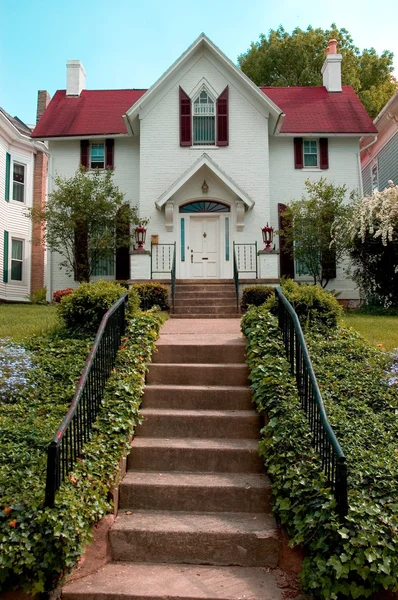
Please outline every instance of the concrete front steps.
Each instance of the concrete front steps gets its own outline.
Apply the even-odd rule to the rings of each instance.
[[[280,542],[277,526],[271,512],[271,486],[258,453],[260,418],[252,409],[244,356],[244,344],[236,324],[236,338],[220,336],[224,341],[217,342],[217,336],[204,336],[201,324],[199,335],[184,334],[173,344],[172,336],[162,335],[147,377],[142,414],[144,418],[142,426],[138,427],[128,460],[128,470],[119,490],[119,514],[109,533],[109,550],[112,561],[97,572],[67,585],[63,590],[63,598],[69,600],[239,600],[282,600],[283,596],[273,571],[279,564]],[[172,329],[174,321],[169,321],[163,329]]]
[[[202,318],[206,319],[211,318],[234,318],[240,316],[237,307],[235,288],[234,284],[229,280],[218,280],[207,282],[199,280],[197,281],[178,281],[176,286],[174,310],[170,317],[175,318]]]

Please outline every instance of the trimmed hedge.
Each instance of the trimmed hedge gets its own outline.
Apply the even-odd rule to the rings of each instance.
[[[101,281],[84,283],[70,293],[63,295],[57,308],[59,315],[64,322],[67,328],[75,332],[96,333],[104,315],[121,296],[127,292],[123,286],[112,281]],[[130,313],[136,312],[139,307],[139,299],[136,291],[130,289],[128,308]]]
[[[317,285],[307,284],[299,284],[290,279],[286,279],[281,286],[284,295],[293,307],[297,314],[303,329],[316,328],[326,330],[336,328],[339,320],[343,314],[342,308],[335,297],[329,292]],[[276,314],[277,303],[274,295],[266,303],[266,307],[270,309],[273,314]]]
[[[150,359],[160,327],[160,319],[154,314],[130,318],[122,346],[118,354],[116,366],[107,384],[101,412],[95,424],[93,438],[85,445],[83,456],[57,493],[54,508],[43,507],[45,479],[46,447],[56,428],[48,415],[53,404],[59,402],[58,393],[74,390],[77,376],[85,362],[77,360],[76,348],[84,347],[84,360],[88,350],[87,342],[70,340],[58,349],[59,367],[54,371],[53,343],[43,337],[38,343],[40,361],[35,381],[39,387],[46,378],[56,384],[52,392],[49,385],[46,405],[36,391],[32,393],[28,405],[23,397],[5,412],[8,421],[0,420],[2,432],[9,430],[11,435],[0,438],[1,459],[0,482],[0,579],[0,591],[21,588],[32,594],[52,590],[77,561],[90,537],[91,526],[113,508],[109,493],[114,481],[121,456],[128,451],[128,441],[139,418],[138,413],[147,365]],[[20,432],[20,424],[16,428],[7,414],[9,409],[27,424]],[[65,399],[63,395],[64,400],[56,426],[65,412]],[[12,438],[16,446],[8,447]]]
[[[265,302],[272,296],[275,294],[275,289],[271,286],[265,286],[261,285],[259,286],[248,286],[244,287],[242,292],[241,307],[241,312],[245,313],[249,306],[249,305],[258,306],[262,305]]]
[[[167,286],[156,282],[148,282],[146,283],[137,283],[133,284],[132,289],[138,293],[140,300],[140,308],[143,310],[148,310],[157,305],[162,310],[168,310],[168,290]]]
[[[335,502],[321,469],[320,460],[312,448],[310,432],[304,412],[301,408],[294,380],[291,375],[279,329],[275,318],[264,307],[249,310],[242,320],[242,329],[247,338],[247,361],[250,367],[254,401],[259,411],[268,413],[269,422],[264,429],[260,450],[273,483],[274,511],[288,530],[293,545],[301,544],[306,552],[301,578],[304,591],[323,600],[335,600],[343,598],[367,598],[381,589],[398,590],[398,426],[397,422],[398,396],[396,388],[388,387],[385,371],[386,356],[371,348],[355,332],[339,329],[327,336],[323,332],[307,334],[306,339],[323,396],[328,417],[348,458],[349,488],[349,513],[344,523],[340,524],[335,512]]]

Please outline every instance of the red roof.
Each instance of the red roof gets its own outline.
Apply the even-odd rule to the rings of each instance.
[[[343,86],[342,92],[329,92],[323,87],[261,87],[261,89],[286,115],[282,124],[281,133],[295,133],[299,134],[310,133],[327,133],[354,134],[377,133],[377,129],[351,86]]]
[[[343,133],[370,134],[378,132],[351,86],[344,86],[342,92],[328,93],[325,87],[264,87],[260,88],[286,115],[280,133],[304,134],[309,133]],[[67,97],[65,90],[57,91],[31,136],[40,139],[55,137],[125,134],[127,132],[122,116],[147,90],[133,90],[82,90],[80,97]]]
[[[57,91],[33,132],[32,137],[41,138],[72,136],[123,134],[127,132],[122,116],[147,90],[132,89],[130,90],[83,90],[79,97],[67,97],[65,90]]]

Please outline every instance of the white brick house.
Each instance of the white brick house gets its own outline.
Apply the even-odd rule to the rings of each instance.
[[[334,42],[330,42],[323,70],[324,86],[301,88],[257,88],[203,33],[149,90],[117,90],[91,91],[85,89],[85,71],[79,61],[69,61],[67,67],[67,89],[56,93],[32,135],[48,142],[50,154],[49,191],[55,173],[72,176],[80,163],[88,167],[115,168],[114,179],[131,203],[137,205],[142,218],[149,218],[146,249],[150,249],[151,236],[157,237],[158,246],[153,249],[151,263],[149,255],[132,252],[129,277],[133,279],[167,278],[171,264],[172,244],[176,244],[177,279],[231,279],[233,275],[233,242],[238,245],[240,278],[255,278],[257,257],[251,244],[257,243],[258,251],[263,249],[261,228],[268,223],[275,229],[279,228],[278,209],[292,199],[301,197],[306,179],[317,180],[322,176],[337,184],[346,184],[348,190],[360,189],[361,173],[359,155],[360,136],[375,133],[374,125],[351,87],[341,85],[341,57]],[[294,266],[285,253],[267,252],[258,256],[258,275],[264,280],[275,280],[282,274],[292,274]],[[59,269],[59,256],[48,256],[47,281],[51,292],[76,283]],[[342,290],[344,298],[356,297],[352,284],[346,281],[340,268],[330,286]],[[121,269],[112,264],[103,269],[102,276],[120,278]],[[274,237],[277,252],[278,236]]]

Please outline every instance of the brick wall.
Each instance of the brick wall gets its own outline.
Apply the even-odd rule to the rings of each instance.
[[[45,256],[44,239],[44,231],[42,225],[33,222],[32,227],[32,247],[31,270],[31,292],[44,287]],[[45,153],[38,151],[34,160],[33,193],[33,208],[36,209],[44,208],[46,200],[47,184],[48,157]],[[37,124],[51,100],[47,91],[38,91],[37,114]]]

